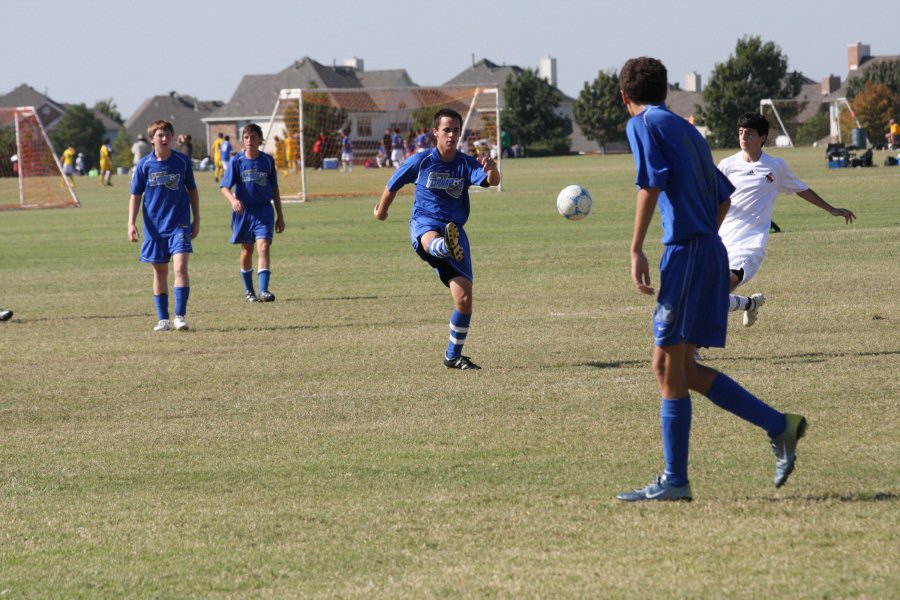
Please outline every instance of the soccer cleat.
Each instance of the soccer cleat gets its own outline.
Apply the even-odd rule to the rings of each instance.
[[[744,311],[743,320],[743,327],[751,327],[756,321],[759,308],[765,304],[766,298],[764,294],[758,293],[750,296],[751,308]]]
[[[184,316],[176,315],[174,321],[174,328],[179,331],[186,331],[190,329],[190,328]]]
[[[622,492],[615,497],[619,500],[626,502],[631,502],[652,500],[659,501],[692,501],[692,495],[690,481],[684,485],[679,487],[671,485],[667,480],[665,475],[659,475],[653,482],[642,488],[627,492]]]
[[[479,370],[482,368],[476,364],[467,356],[460,355],[460,356],[452,358],[444,357],[444,366],[451,369],[468,370]]]
[[[275,295],[269,291],[265,290],[260,292],[258,298],[259,302],[271,302],[275,301]]]
[[[163,331],[171,331],[170,321],[167,319],[161,319],[158,323],[154,328],[154,331],[162,332]]]
[[[796,449],[799,439],[805,435],[808,424],[804,416],[794,414],[786,414],[786,428],[783,433],[770,439],[772,448],[776,458],[774,484],[777,489],[783,486],[794,469],[796,460]]]
[[[444,239],[448,250],[455,261],[463,261],[465,258],[465,252],[459,243],[459,230],[455,223],[449,222],[444,229]]]
[[[258,297],[256,295],[252,290],[248,290],[247,292],[246,290],[246,302],[251,303],[255,303],[260,301]]]
[[[4,309],[0,309],[0,321],[6,321],[10,319],[13,315],[13,311],[11,310]]]

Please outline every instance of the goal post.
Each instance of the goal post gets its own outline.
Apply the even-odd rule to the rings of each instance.
[[[280,91],[269,122],[264,130],[265,140],[263,150],[273,155],[279,170],[279,188],[282,199],[304,201],[314,198],[341,196],[380,195],[391,172],[396,166],[392,160],[393,142],[398,134],[403,139],[402,152],[404,158],[422,149],[422,129],[427,139],[431,132],[433,114],[442,108],[455,109],[463,118],[463,133],[459,148],[467,153],[496,152],[498,165],[502,159],[500,148],[500,108],[498,88],[485,86],[459,86],[411,87],[284,89]],[[352,145],[352,160],[345,160],[342,138],[348,136]]]
[[[0,108],[0,209],[21,208],[39,208],[81,206],[69,180],[63,174],[62,165],[42,124],[33,107],[18,107],[14,108]]]

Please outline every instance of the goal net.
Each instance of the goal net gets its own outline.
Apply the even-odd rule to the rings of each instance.
[[[500,162],[499,94],[496,87],[468,86],[434,87],[285,89],[280,92],[268,125],[263,130],[265,138],[264,151],[273,155],[279,170],[279,188],[282,199],[304,201],[311,198],[366,195],[379,196],[397,163],[416,152],[434,146],[431,134],[433,114],[442,108],[452,108],[463,116],[463,134],[459,149],[470,154],[492,152]],[[342,142],[348,136],[352,149],[352,158]]]
[[[45,131],[33,107],[13,108],[0,108],[0,209],[79,206],[79,202],[68,180],[63,174],[62,168]]]

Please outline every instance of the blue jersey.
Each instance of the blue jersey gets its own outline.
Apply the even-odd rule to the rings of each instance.
[[[469,216],[470,206],[468,188],[472,185],[488,187],[487,176],[482,166],[474,157],[458,152],[452,162],[444,162],[436,148],[430,151],[416,154],[401,165],[388,182],[388,190],[395,192],[408,183],[415,183],[415,197],[412,213],[412,219],[422,217],[444,222],[451,222],[461,225],[465,224]]]
[[[141,159],[136,166],[131,185],[131,193],[138,196],[143,195],[142,209],[145,238],[159,239],[173,236],[178,228],[191,227],[191,214],[190,199],[187,191],[196,189],[191,160],[186,155],[173,150],[167,160],[158,160],[154,151]]]
[[[223,141],[219,147],[221,163],[225,163],[229,162],[231,158],[232,146],[229,141]]]
[[[626,131],[634,157],[637,173],[635,183],[642,188],[661,188],[658,201],[663,230],[662,244],[687,241],[698,237],[718,235],[717,215],[720,203],[728,199],[735,188],[716,167],[707,143],[693,125],[670,111],[664,104],[647,106],[642,112],[629,120]]]
[[[341,141],[342,147],[342,153],[352,153],[352,144],[351,140],[349,136],[344,136]]]
[[[221,181],[220,188],[233,188],[235,197],[247,206],[269,205],[274,197],[274,189],[278,187],[277,178],[277,170],[272,156],[261,151],[256,159],[250,159],[243,153],[233,156],[230,165]]]

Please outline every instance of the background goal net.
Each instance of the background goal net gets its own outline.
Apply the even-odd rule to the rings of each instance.
[[[318,197],[371,195],[379,198],[392,169],[396,167],[396,150],[401,150],[404,158],[434,142],[430,136],[433,114],[442,108],[452,108],[463,116],[463,138],[459,149],[470,154],[492,152],[500,162],[500,141],[499,96],[497,88],[478,86],[443,86],[438,87],[286,89],[281,90],[268,125],[263,127],[265,139],[264,151],[274,156],[279,170],[279,188],[282,199],[305,200]],[[352,147],[352,161],[342,161],[345,149],[341,143],[345,136],[349,137]],[[397,134],[402,140],[402,148],[397,148]]]
[[[63,174],[59,160],[35,111],[30,107],[0,108],[0,209],[79,206],[79,201],[69,182]]]

